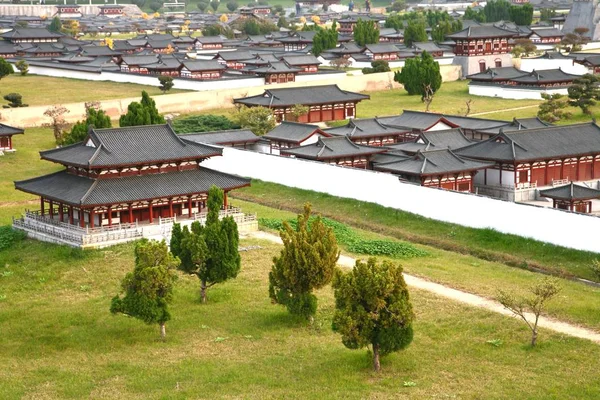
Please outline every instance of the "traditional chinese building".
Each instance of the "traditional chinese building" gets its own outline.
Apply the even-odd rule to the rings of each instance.
[[[344,136],[326,138],[320,137],[315,143],[293,148],[281,149],[279,153],[283,156],[290,156],[305,159],[319,161],[342,166],[367,169],[371,169],[371,160],[374,155],[386,152],[387,150],[381,147],[374,147],[355,144],[348,138]]]
[[[183,134],[179,136],[186,140],[198,143],[208,144],[247,149],[252,149],[261,138],[256,135],[251,131],[247,129],[238,129],[234,130],[229,130],[194,133]]]
[[[199,37],[195,39],[194,46],[196,50],[206,50],[223,49],[223,39],[218,36],[209,36],[207,37]]]
[[[9,152],[14,152],[15,150],[13,146],[13,142],[12,137],[18,134],[24,134],[24,130],[19,128],[13,127],[6,125],[0,123],[0,153]]]
[[[271,108],[279,122],[287,119],[294,106],[301,105],[309,108],[308,114],[298,122],[321,122],[354,118],[356,114],[356,106],[360,101],[371,98],[370,96],[343,90],[336,85],[324,85],[292,88],[274,89],[266,90],[263,94],[244,98],[234,99],[234,103],[245,105],[249,107],[261,106]]]
[[[104,17],[113,18],[118,17],[123,15],[125,6],[121,5],[114,4],[112,5],[102,5],[98,6],[100,10],[99,15]]]
[[[592,213],[592,200],[600,199],[600,190],[590,188],[585,186],[577,185],[572,182],[570,184],[543,190],[540,191],[540,196],[552,199],[554,208],[584,213]]]
[[[378,43],[376,44],[367,44],[364,49],[362,53],[372,60],[380,60],[393,61],[398,60],[399,56],[398,54],[399,52],[398,48],[394,44]]]
[[[64,36],[62,34],[51,32],[44,28],[15,28],[13,30],[0,34],[0,38],[9,41],[14,44],[25,43],[53,43],[58,42],[59,37],[60,38]]]
[[[526,201],[535,199],[536,191],[540,187],[561,185],[571,182],[588,182],[593,186],[600,177],[600,127],[594,123],[583,123],[565,126],[556,126],[501,132],[484,141],[455,150],[461,156],[486,161],[495,162],[493,166],[485,169],[483,174],[478,175],[475,183],[479,186],[480,193],[511,200]]]
[[[449,190],[464,192],[474,192],[473,178],[477,172],[494,164],[493,163],[474,160],[459,156],[449,149],[441,149],[439,150],[419,151],[411,156],[385,154],[374,158],[374,170],[391,173],[400,177],[400,179],[415,183],[428,187],[436,187]]]
[[[325,132],[333,136],[346,136],[355,143],[373,146],[383,146],[402,142],[413,141],[418,137],[419,132],[412,129],[412,128],[392,125],[384,122],[378,118],[370,118],[368,119],[353,119],[343,126],[326,129]]]
[[[466,76],[478,72],[484,72],[490,67],[508,67],[513,65],[510,52],[511,48],[510,39],[516,36],[516,33],[493,26],[487,25],[479,26],[475,25],[467,28],[462,31],[446,36],[455,42],[454,51],[456,55],[454,62],[462,66],[463,75]]]
[[[285,63],[290,67],[300,69],[299,73],[314,73],[318,72],[318,68],[321,63],[317,58],[312,55],[287,55],[280,58]]]
[[[181,77],[202,80],[209,80],[221,78],[226,68],[223,64],[221,64],[214,60],[183,60],[180,72]]]
[[[61,18],[67,19],[78,18],[82,18],[81,6],[76,4],[56,4],[57,11],[55,15]]]
[[[315,143],[321,138],[327,138],[332,136],[315,125],[286,121],[283,122],[270,131],[266,134],[262,136],[263,141],[268,142],[268,149],[264,149],[270,154],[274,154],[279,155],[281,150]]]
[[[161,218],[171,218],[180,216],[191,218],[205,210],[208,191],[214,184],[225,191],[224,208],[227,208],[227,193],[234,189],[250,185],[250,180],[201,167],[201,163],[208,158],[222,155],[222,149],[190,141],[176,135],[169,125],[158,125],[96,130],[92,129],[85,141],[69,146],[40,152],[42,159],[63,165],[65,170],[31,179],[15,182],[15,189],[40,196],[40,211],[32,219],[86,228],[120,226],[125,228],[142,223],[155,223]]]

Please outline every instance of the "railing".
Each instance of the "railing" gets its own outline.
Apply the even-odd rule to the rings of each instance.
[[[517,183],[516,185],[516,189],[520,190],[524,189],[528,189],[537,188],[537,182],[523,182],[521,183]]]
[[[570,182],[569,179],[554,180],[553,178],[552,183],[552,185],[553,187],[558,186],[565,185],[569,183]]]

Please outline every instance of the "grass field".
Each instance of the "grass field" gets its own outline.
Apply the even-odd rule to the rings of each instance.
[[[568,249],[513,235],[504,234],[488,229],[475,229],[433,220],[405,212],[387,208],[371,203],[367,203],[260,181],[254,179],[251,187],[237,190],[233,196],[246,200],[277,208],[281,208],[297,212],[301,210],[304,203],[309,202],[324,215],[350,225],[391,236],[462,253],[474,255],[484,259],[500,261],[517,266],[531,265],[547,269],[557,273],[564,272],[589,279],[593,278],[590,267],[592,260],[598,258],[598,254]]]
[[[424,257],[389,259],[396,262],[400,261],[408,273],[471,293],[475,293],[488,298],[496,298],[498,288],[525,295],[528,289],[540,279],[540,274],[508,266],[499,262],[483,260],[474,256],[444,250],[431,246],[414,244],[418,248],[429,253]],[[596,312],[600,307],[600,289],[561,278],[560,282],[562,289],[558,301],[550,303],[547,311],[549,315],[561,320],[568,321],[595,329],[600,329],[600,314]],[[296,213],[235,199],[233,204],[241,207],[246,213],[255,213],[262,218],[295,219]],[[361,239],[374,240],[390,240],[397,241],[396,237],[380,233],[383,229],[365,230],[357,228],[352,228]],[[348,247],[341,245],[345,253],[359,259],[367,256],[349,252]],[[321,212],[320,208],[313,206],[314,212]]]
[[[542,330],[539,347],[532,349],[526,344],[529,335],[524,325],[517,320],[460,305],[424,292],[410,290],[416,314],[414,342],[406,351],[384,358],[380,375],[372,373],[368,352],[347,350],[330,328],[333,303],[331,288],[318,291],[319,311],[313,328],[287,314],[282,307],[270,304],[267,293],[267,276],[272,258],[280,247],[266,242],[243,241],[242,245],[261,245],[261,249],[242,253],[242,269],[238,278],[210,289],[208,305],[199,304],[198,279],[181,275],[176,285],[171,321],[167,324],[167,342],[158,341],[158,329],[127,317],[109,315],[110,299],[119,291],[119,282],[133,265],[131,244],[100,251],[82,251],[30,241],[26,241],[0,253],[0,279],[2,339],[0,343],[0,399],[36,398],[145,399],[230,398],[348,399],[369,398],[545,399],[550,398],[571,399],[596,398],[600,396],[597,374],[600,364],[600,346]],[[498,340],[501,344],[495,348],[489,340]],[[404,382],[414,382],[415,386],[406,388]]]
[[[109,82],[101,82],[33,75],[21,76],[17,74],[12,74],[2,80],[0,86],[0,104],[8,104],[1,98],[8,93],[17,92],[23,96],[23,102],[31,106],[61,104],[92,101],[108,100],[122,98],[139,97],[143,89],[153,96],[162,94],[158,87],[140,85],[127,83]],[[172,89],[169,94],[183,92],[183,90]]]

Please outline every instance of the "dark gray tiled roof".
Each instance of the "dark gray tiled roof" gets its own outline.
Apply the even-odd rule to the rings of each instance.
[[[374,54],[387,53],[396,53],[399,51],[397,47],[392,44],[380,43],[376,43],[378,44],[369,44],[365,45],[365,49],[369,51]]]
[[[510,132],[503,132],[485,141],[473,144],[458,150],[458,154],[473,158],[506,162],[519,162],[580,156],[600,153],[600,128],[594,123],[584,123],[565,126],[555,126],[536,129],[529,129]]]
[[[17,134],[23,134],[24,130],[22,129],[10,126],[0,123],[0,136],[7,136]]]
[[[322,63],[316,58],[312,55],[286,55],[282,57],[281,56],[281,60],[292,66],[311,65],[317,65]]]
[[[289,149],[281,150],[281,154],[293,155],[299,158],[304,158],[317,160],[328,159],[333,159],[345,157],[360,156],[382,153],[388,150],[384,148],[354,144],[347,136],[342,137],[320,138],[316,143]]]
[[[251,131],[247,129],[240,129],[236,130],[230,130],[194,133],[183,134],[179,136],[187,141],[191,141],[196,143],[215,144],[220,145],[242,143],[253,143],[258,141],[261,139]]]
[[[222,70],[226,69],[226,66],[214,60],[183,60],[182,63],[184,67],[193,72],[196,71],[207,71]]]
[[[402,175],[414,175],[418,176],[427,175],[436,175],[452,173],[457,173],[463,171],[471,171],[490,167],[493,163],[477,161],[458,156],[449,149],[442,150],[419,152],[412,157],[407,159],[400,159],[397,161],[378,163],[373,166],[375,170],[390,172]]]
[[[12,30],[1,34],[0,33],[0,37],[10,40],[15,39],[40,38],[59,38],[63,36],[62,34],[58,33],[51,32],[45,28],[16,28]]]
[[[317,131],[322,132],[317,125],[299,123],[284,121],[283,122],[265,135],[262,137],[264,138],[277,141],[282,141],[296,143],[300,143],[305,140]]]
[[[133,127],[92,130],[89,136],[94,147],[87,145],[83,142],[62,148],[44,151],[40,152],[42,158],[63,164],[94,168],[123,165],[146,164],[169,160],[200,159],[222,154],[222,150],[182,139],[174,132],[168,124],[162,125],[138,126]]]
[[[410,129],[394,126],[387,125],[378,118],[370,118],[366,119],[353,119],[349,121],[347,125],[333,128],[325,129],[326,132],[334,136],[348,136],[358,138],[397,134],[405,132]]]
[[[553,82],[569,83],[580,77],[579,75],[574,75],[563,72],[559,67],[558,69],[544,70],[537,71],[535,70],[525,75],[511,79],[510,81],[525,84],[550,83]]]
[[[211,186],[215,185],[225,190],[229,190],[249,185],[251,180],[244,178],[204,168],[193,170],[117,178],[95,179],[73,175],[63,171],[27,180],[15,182],[15,187],[19,190],[57,200],[70,204],[87,206],[128,202],[208,192]]]
[[[418,137],[416,142],[409,142],[387,145],[385,147],[395,150],[399,150],[411,154],[421,151],[448,149],[455,150],[469,145],[474,143],[467,139],[460,128],[454,129],[422,132]]]
[[[543,29],[533,29],[533,32],[542,38],[545,37],[561,37],[565,35],[559,29],[553,28],[545,28]]]
[[[523,71],[511,66],[511,67],[488,68],[485,72],[481,72],[469,75],[465,78],[477,81],[490,81],[505,80],[514,78],[522,76],[528,73]]]
[[[412,129],[427,130],[439,122],[443,122],[450,125],[451,128],[459,127],[464,129],[477,130],[487,129],[495,127],[508,125],[511,122],[506,121],[478,118],[450,115],[409,110],[404,110],[400,116],[380,117],[379,121],[387,125],[391,125],[397,127],[404,127],[408,129]]]
[[[600,198],[600,190],[598,190],[575,184],[572,181],[570,184],[549,189],[544,190],[540,190],[540,196],[554,199],[571,201],[572,200],[585,200],[596,199]]]
[[[466,28],[461,31],[448,35],[447,34],[447,38],[454,39],[468,39],[483,38],[506,37],[511,37],[515,36],[515,32],[513,32],[495,27],[496,26],[482,25],[479,26],[470,26]]]
[[[234,102],[247,105],[271,107],[274,106],[292,106],[298,104],[308,105],[315,104],[328,104],[349,101],[358,101],[371,98],[370,96],[342,90],[336,85],[325,85],[323,86],[313,86],[264,90],[264,94],[244,98],[234,99]]]

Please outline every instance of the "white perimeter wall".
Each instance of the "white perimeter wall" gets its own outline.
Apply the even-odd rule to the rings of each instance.
[[[542,100],[541,93],[553,94],[557,93],[559,94],[568,95],[568,88],[564,88],[544,90],[540,89],[527,89],[488,85],[477,85],[472,82],[469,86],[469,94],[478,96],[497,97],[507,99],[516,99],[514,100],[525,99]]]
[[[371,171],[340,167],[321,163],[258,153],[225,147],[222,157],[215,157],[203,162],[203,166],[224,172],[231,173],[284,185],[373,203],[413,213],[437,220],[453,223],[475,228],[492,228],[502,232],[528,237],[541,241],[576,249],[600,252],[600,242],[596,234],[600,229],[600,218],[545,208],[523,205],[484,197],[401,183],[393,175]]]

